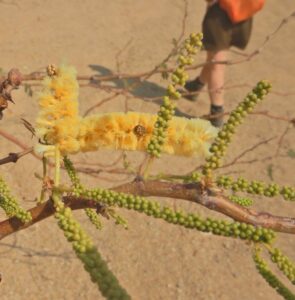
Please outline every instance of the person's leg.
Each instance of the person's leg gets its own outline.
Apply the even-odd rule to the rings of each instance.
[[[222,96],[221,94],[220,97],[216,96],[216,92],[211,94],[211,90],[213,90],[215,86],[223,86],[224,80],[224,65],[214,64],[206,64],[202,69],[199,76],[192,80],[186,82],[185,89],[191,92],[195,92],[199,91],[208,84],[209,92],[211,103],[216,104],[222,100],[220,99]],[[217,51],[215,52],[211,51],[207,51],[207,62],[221,60],[225,60],[226,54],[225,56],[226,51]],[[209,88],[210,84],[211,88]]]
[[[184,89],[189,92],[191,93],[195,93],[192,95],[184,95],[185,98],[189,100],[193,101],[197,100],[198,92],[199,92],[205,87],[205,83],[204,82],[200,80],[199,76],[195,78],[195,79],[187,81],[184,86]]]
[[[188,90],[194,91],[198,91],[204,87],[208,82],[209,77],[212,69],[212,64],[205,64],[200,73],[196,78],[186,83],[185,88]],[[206,62],[210,62],[211,61],[214,59],[214,52],[207,51],[207,58]]]
[[[214,126],[221,127],[223,123],[223,117],[219,115],[222,114],[223,113],[224,97],[223,90],[225,74],[225,64],[207,64],[202,70],[199,77],[200,80],[208,85],[208,91],[211,105],[210,110],[210,115],[218,115],[220,116],[211,120],[211,122]],[[216,51],[217,52],[207,51],[207,61],[225,61],[227,52],[226,50]]]
[[[214,52],[208,51],[207,52],[207,56],[206,63],[202,69],[198,77],[197,78],[205,85],[206,85],[208,81],[208,77],[211,71],[212,65],[207,62],[210,62],[213,58],[213,56]]]
[[[225,74],[225,64],[207,64],[203,69],[199,77],[201,81],[208,84],[208,90],[211,104],[218,106],[223,106],[224,102],[223,93],[224,80]],[[225,61],[227,52],[226,50],[220,50],[222,51],[213,52],[207,51],[207,61]]]
[[[225,64],[213,64],[207,63],[202,69],[199,76],[193,80],[186,83],[184,87],[187,91],[191,92],[195,92],[200,91],[207,83],[208,87],[208,91],[211,105],[210,110],[210,115],[217,115],[217,118],[211,119],[211,123],[215,126],[220,127],[223,125],[223,117],[219,115],[223,113],[224,98],[223,97],[223,89],[225,73]],[[227,54],[227,50],[220,50],[218,51],[207,51],[207,62],[216,61],[225,61]],[[194,96],[186,96],[187,99],[191,100],[195,100],[197,98]]]

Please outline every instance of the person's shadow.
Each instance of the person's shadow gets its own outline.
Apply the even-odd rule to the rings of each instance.
[[[116,79],[110,80],[114,85],[118,89],[124,89],[129,87],[129,92],[136,97],[141,98],[142,101],[157,103],[159,106],[162,102],[161,96],[162,98],[166,93],[166,89],[162,87],[155,83],[148,81],[141,81],[137,78],[125,78],[123,79]],[[97,75],[104,76],[109,76],[114,75],[112,71],[104,66],[92,64],[88,66],[94,71],[98,73]],[[179,109],[176,109],[175,114],[176,116],[180,116],[188,118],[192,118],[192,116],[180,111]],[[95,83],[95,78],[92,82]],[[152,99],[154,98],[160,98],[158,99]]]

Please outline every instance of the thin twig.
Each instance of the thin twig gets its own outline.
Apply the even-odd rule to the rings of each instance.
[[[10,153],[4,158],[0,159],[0,165],[1,165],[13,162],[14,163],[15,163],[19,160],[18,159],[32,152],[33,150],[33,148],[28,148],[28,149],[21,152],[15,153]]]
[[[174,68],[162,68],[163,63],[167,62],[175,52],[174,47],[165,59],[151,70],[150,71],[133,74],[125,73],[117,73],[110,75],[103,76],[97,75],[80,75],[76,78],[80,81],[88,81],[92,82],[111,81],[118,79],[134,79],[138,78],[142,80],[147,80],[151,75],[165,72],[170,73],[174,71]],[[249,61],[262,52],[266,46],[290,20],[292,18],[295,16],[295,11],[288,16],[283,19],[282,20],[275,30],[266,36],[260,47],[259,47],[249,54],[243,54],[244,58],[237,60],[213,61],[206,61],[206,62],[187,67],[186,70],[195,70],[203,67],[208,64],[217,64],[234,65]],[[34,72],[23,76],[23,81],[39,81],[43,79],[46,73],[43,72]],[[186,21],[187,15],[187,2],[188,1],[184,0],[185,4],[185,10],[183,19],[181,32],[177,40],[178,43],[182,38],[185,32],[184,25]]]
[[[124,152],[122,151],[118,157],[113,162],[105,164],[101,163],[93,162],[94,161],[89,162],[75,161],[73,161],[74,165],[80,164],[84,165],[97,166],[101,168],[105,168],[112,167],[119,163],[122,159],[124,156]]]
[[[262,145],[268,144],[271,141],[277,138],[275,136],[259,142],[243,151],[230,162],[220,167],[220,169],[222,168],[226,168],[233,165],[237,163],[240,158],[244,157],[247,153],[251,152],[256,149]]]
[[[112,95],[108,97],[104,98],[104,99],[97,103],[92,106],[89,107],[85,112],[83,116],[84,117],[85,117],[92,111],[96,108],[100,107],[100,106],[109,101],[112,100],[121,94],[121,91],[117,91],[119,92],[116,92]]]
[[[278,142],[278,146],[275,154],[276,158],[279,154],[280,149],[283,143],[283,141],[288,132],[290,128],[290,124],[288,124],[285,129],[281,136],[280,137],[279,141]]]

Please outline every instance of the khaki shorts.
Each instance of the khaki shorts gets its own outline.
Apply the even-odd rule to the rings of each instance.
[[[203,39],[203,43],[205,50],[210,51],[215,51],[228,49],[232,46],[242,49],[246,47],[249,41],[251,33],[253,19],[251,18],[245,21],[235,24],[233,24],[227,15],[226,12],[219,7],[218,3],[217,3],[208,8],[202,24],[202,28],[204,37]]]

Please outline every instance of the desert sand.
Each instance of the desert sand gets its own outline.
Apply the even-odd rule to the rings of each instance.
[[[0,66],[4,72],[16,66],[25,74],[38,70],[43,70],[50,63],[59,64],[65,62],[76,67],[79,75],[106,74],[118,71],[132,74],[148,71],[164,59],[172,47],[172,39],[178,37],[181,31],[184,8],[184,0],[119,0],[113,1],[91,0],[50,0],[0,1],[1,37]],[[99,232],[91,225],[82,211],[74,212],[76,216],[91,235],[102,255],[108,262],[110,267],[133,298],[137,300],[223,300],[234,299],[247,300],[282,299],[264,281],[255,269],[249,245],[243,241],[206,234],[178,227],[122,209],[121,214],[129,221],[129,231],[104,219],[104,228]],[[51,217],[25,230],[12,235],[0,241],[0,271],[2,278],[0,285],[0,300],[46,299],[103,299],[97,287],[92,283],[56,224],[55,218]],[[295,114],[294,86],[295,78],[294,40],[295,21],[291,18],[252,60],[227,67],[226,79],[226,110],[232,109],[258,80],[266,78],[273,83],[273,91],[256,110],[265,111],[278,116],[291,117]],[[290,129],[281,146],[279,156],[275,157],[279,139],[288,124],[283,121],[269,118],[262,115],[253,115],[242,125],[232,143],[226,161],[230,161],[244,150],[267,138],[277,137],[244,156],[243,160],[257,160],[251,163],[235,165],[221,172],[269,182],[273,180],[280,184],[294,185],[294,174],[295,160],[286,154],[291,149],[295,150],[294,129]],[[34,206],[34,200],[40,190],[41,183],[33,174],[41,172],[41,162],[32,156],[26,156],[16,163],[1,166],[1,173],[27,208]],[[22,117],[33,124],[38,110],[36,98],[37,86],[31,98],[22,88],[14,93],[15,105],[10,105],[0,123],[1,128],[30,147],[35,142],[20,121]],[[294,0],[269,0],[262,11],[255,16],[253,33],[245,54],[251,53],[263,44],[267,35],[271,34],[294,9]],[[159,103],[147,99],[162,95],[167,84],[159,75],[154,75],[147,82],[143,82],[128,98],[128,110],[156,113]],[[203,162],[190,158],[164,156],[152,166],[152,174],[162,173],[185,174]],[[266,199],[257,197],[254,208],[281,215],[294,216],[295,211],[294,203],[289,203],[278,198]],[[205,1],[189,0],[185,34],[199,31],[205,8]],[[106,164],[116,160],[121,153],[117,151],[103,151],[73,156],[72,161],[96,164]],[[114,186],[133,178],[102,172],[95,178],[82,174],[83,182],[90,186]],[[82,114],[92,105],[110,95],[106,91],[83,86],[80,90],[80,110]],[[208,112],[208,95],[204,91],[196,104],[183,99],[178,102],[179,110],[192,116],[200,116]],[[295,261],[295,237],[281,233],[276,241],[283,251]],[[122,95],[96,108],[95,113],[125,110],[126,97]],[[220,216],[191,203],[169,199],[158,199],[163,203],[167,203],[205,215]],[[0,157],[21,150],[18,146],[1,137]],[[127,158],[134,167],[142,160],[143,153],[127,153]],[[123,87],[124,81],[107,82],[111,86]],[[196,62],[204,62],[205,54],[197,54]],[[230,59],[235,60],[242,57],[231,52]],[[190,71],[190,76],[195,76],[199,71]],[[1,212],[0,221],[5,218]],[[122,167],[121,161],[116,167]],[[263,160],[268,155],[271,159]]]

